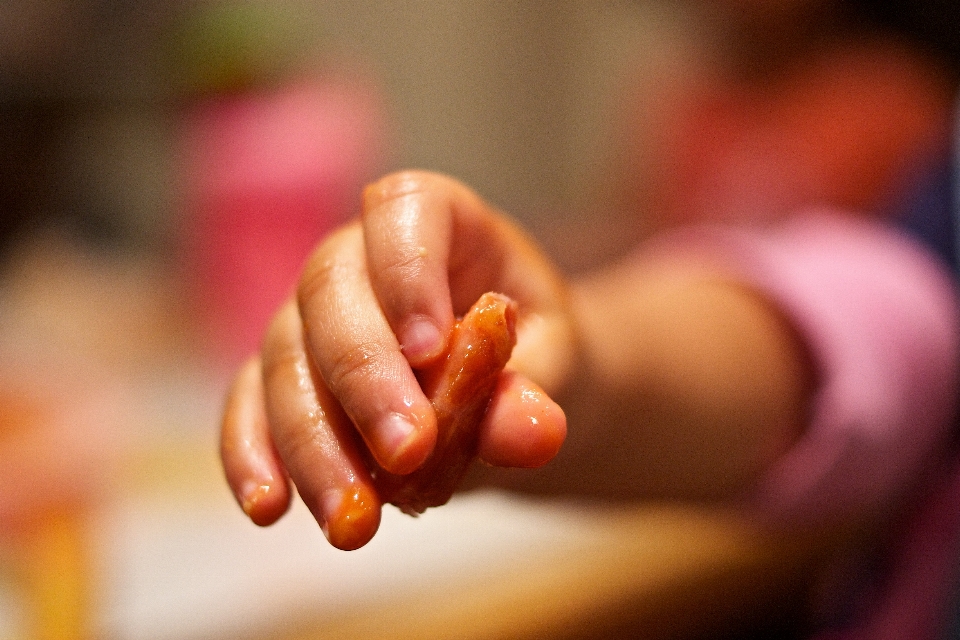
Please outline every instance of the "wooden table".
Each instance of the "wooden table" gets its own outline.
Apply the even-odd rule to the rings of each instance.
[[[574,638],[659,638],[710,637],[795,611],[803,602],[813,568],[828,547],[822,539],[775,536],[752,527],[737,516],[694,506],[654,504],[597,508],[519,500],[494,494],[471,495],[446,507],[457,515],[443,516],[443,509],[414,520],[388,509],[370,554],[316,548],[325,545],[299,504],[291,517],[299,532],[294,536],[248,525],[230,501],[211,452],[175,450],[142,459],[131,469],[141,480],[130,484],[132,499],[163,502],[164,496],[192,494],[197,510],[228,510],[237,516],[223,536],[259,535],[264,542],[276,534],[291,554],[302,553],[314,572],[298,597],[265,605],[263,614],[231,628],[230,612],[209,612],[225,621],[221,637],[254,640],[383,640]],[[397,550],[412,542],[411,559],[397,560]],[[431,548],[447,567],[431,566]],[[265,593],[278,589],[275,581],[262,584]],[[457,548],[477,559],[456,558]],[[498,541],[486,543],[484,528]],[[336,596],[338,583],[348,595]]]
[[[594,521],[580,526],[593,534],[493,567],[489,571],[414,590],[333,615],[311,616],[307,613],[287,627],[253,637],[288,640],[325,639],[364,640],[371,639],[416,640],[456,638],[466,640],[545,638],[642,638],[717,637],[720,633],[736,631],[777,615],[789,615],[805,596],[806,580],[817,547],[796,541],[785,546],[750,530],[737,520],[676,507],[648,506],[611,513],[578,514]]]
[[[28,263],[16,303],[21,334],[37,327],[40,343],[55,353],[96,354],[124,385],[141,378],[141,388],[126,389],[128,430],[140,436],[123,458],[105,501],[94,511],[53,514],[23,542],[13,564],[23,568],[37,622],[35,638],[111,638],[117,640],[211,640],[391,639],[666,638],[716,634],[773,613],[790,611],[800,600],[812,568],[829,545],[819,540],[771,536],[730,515],[690,506],[646,504],[603,509],[510,500],[492,494],[466,498],[412,521],[389,508],[380,531],[368,549],[347,553],[330,550],[302,505],[275,527],[263,530],[247,522],[229,496],[216,457],[216,425],[223,385],[193,369],[142,371],[145,361],[170,367],[170,340],[143,331],[157,314],[137,296],[157,289],[123,271],[107,269],[121,284],[106,287],[101,267],[73,266],[59,288],[50,284],[62,270],[62,259]]]

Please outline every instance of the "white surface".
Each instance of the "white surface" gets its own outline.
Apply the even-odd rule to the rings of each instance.
[[[119,504],[104,518],[99,551],[101,579],[99,633],[102,638],[154,640],[224,637],[265,628],[307,611],[319,616],[390,595],[398,590],[422,588],[437,580],[455,581],[481,578],[485,571],[507,565],[516,556],[587,534],[562,512],[532,507],[491,493],[465,497],[415,519],[387,507],[379,533],[367,547],[349,553],[330,548],[306,508],[296,501],[293,511],[273,527],[261,529],[248,522],[224,490],[222,500],[183,508],[172,500]]]
[[[379,531],[368,546],[347,553],[330,547],[305,507],[295,497],[292,510],[272,527],[259,528],[246,519],[230,494],[218,465],[215,430],[221,409],[223,385],[206,377],[180,371],[128,386],[122,395],[130,405],[121,418],[137,428],[129,434],[140,452],[161,451],[160,457],[116,486],[117,492],[94,520],[93,561],[93,616],[95,637],[105,640],[206,640],[262,632],[309,615],[318,617],[434,585],[481,580],[511,566],[512,559],[574,543],[592,534],[588,521],[569,510],[517,500],[493,492],[457,496],[451,503],[414,519],[386,506]]]
[[[26,637],[27,632],[26,605],[13,580],[7,580],[0,576],[0,640],[14,640]]]

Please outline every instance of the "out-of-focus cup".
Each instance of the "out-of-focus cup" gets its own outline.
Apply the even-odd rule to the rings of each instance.
[[[184,201],[182,234],[187,281],[205,351],[226,366],[233,366],[256,349],[270,316],[292,291],[299,273],[312,248],[325,234],[357,212],[361,187],[379,170],[383,159],[385,126],[381,98],[375,84],[363,78],[317,78],[302,80],[273,88],[207,97],[192,106],[182,123],[180,167],[184,172],[182,183]]]

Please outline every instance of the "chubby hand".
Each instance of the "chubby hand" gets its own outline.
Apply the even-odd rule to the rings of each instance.
[[[365,189],[360,220],[335,232],[318,247],[304,268],[295,297],[280,309],[267,332],[261,352],[241,369],[229,393],[221,431],[221,454],[229,485],[248,516],[259,525],[273,524],[289,507],[292,483],[334,547],[351,550],[365,545],[377,531],[384,497],[378,493],[375,475],[405,476],[425,467],[437,443],[437,412],[418,380],[417,372],[434,369],[447,352],[455,321],[486,291],[501,292],[516,302],[516,346],[506,369],[499,376],[476,438],[476,453],[487,465],[537,468],[555,456],[567,432],[564,414],[548,395],[556,392],[570,374],[576,346],[562,279],[529,239],[509,220],[460,183],[441,175],[406,171],[386,177]]]

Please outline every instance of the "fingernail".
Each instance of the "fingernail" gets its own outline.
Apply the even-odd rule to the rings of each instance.
[[[390,413],[378,426],[378,438],[382,447],[387,450],[395,452],[404,447],[416,432],[416,428],[409,419],[402,415],[397,413]]]
[[[343,550],[351,550],[359,548],[368,542],[377,530],[380,518],[379,505],[372,494],[360,486],[353,486],[346,490],[332,489],[323,493],[320,500],[324,523],[320,526],[328,541],[334,546]]]
[[[441,349],[443,340],[440,330],[433,321],[422,316],[408,324],[403,331],[401,338],[401,350],[411,363],[419,364],[437,355]]]
[[[270,490],[270,486],[266,484],[256,485],[252,483],[244,488],[241,493],[242,499],[241,506],[245,514],[252,519],[255,519],[255,511],[258,504],[266,497]]]
[[[343,499],[343,493],[339,490],[332,489],[324,492],[321,496],[319,501],[322,518],[321,529],[324,535],[329,541],[330,537],[330,522],[336,522]]]
[[[397,413],[392,413],[379,423],[377,431],[377,437],[380,450],[384,459],[380,462],[391,472],[396,465],[404,456],[410,445],[416,438],[418,431],[416,427],[407,417]]]

